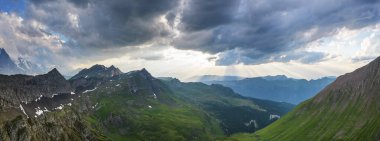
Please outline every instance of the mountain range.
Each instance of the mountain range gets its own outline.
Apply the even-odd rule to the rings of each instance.
[[[276,76],[266,76],[262,77],[246,78],[239,80],[227,80],[221,81],[217,80],[209,81],[203,81],[203,83],[210,84],[220,84],[227,87],[231,88],[238,93],[244,96],[261,99],[298,104],[312,97],[326,86],[335,80],[335,77],[325,77],[318,79],[313,80],[299,79],[289,78],[284,75],[278,75]]]
[[[380,126],[380,105],[379,101],[380,83],[380,58],[378,58],[367,65],[347,74],[340,76],[333,82],[311,99],[304,102],[299,105],[292,111],[284,117],[267,127],[253,134],[242,134],[236,135],[226,140],[274,140],[284,141],[307,140],[323,141],[328,140],[366,141],[379,140]]]
[[[67,81],[55,68],[46,74],[33,76],[23,75],[0,75],[0,140],[125,140],[211,140],[222,139],[232,134],[245,132],[250,133],[261,129],[279,119],[294,107],[292,104],[249,98],[239,95],[229,88],[219,85],[208,85],[201,83],[185,83],[173,78],[164,80],[155,78],[145,69],[123,73],[114,66],[106,67],[102,65],[96,65],[82,71]]]
[[[4,48],[0,48],[0,74],[40,74],[44,73],[47,69],[46,67],[42,65],[38,65],[31,62],[24,58],[20,57],[15,61],[14,62]]]
[[[113,66],[108,67],[102,66],[104,65],[99,65],[97,64],[88,69],[86,68],[80,71],[79,72],[79,73],[69,79],[89,78],[107,78],[122,74],[123,72],[119,71],[121,70],[119,69],[112,65]]]
[[[367,65],[337,78],[324,78],[311,81],[288,78],[282,75],[236,80],[205,82],[182,82],[175,78],[157,78],[153,76],[145,69],[137,70],[124,73],[114,66],[107,67],[102,65],[96,65],[82,70],[67,81],[56,68],[45,74],[37,75],[0,75],[0,140],[9,141],[62,140],[129,140],[134,141],[147,140],[177,141],[197,140],[206,141],[210,140],[225,141],[295,141],[312,140],[319,141],[332,140],[363,141],[380,139],[380,106],[379,102],[380,82],[380,57]],[[233,84],[237,86],[251,87],[253,92],[257,92],[260,88],[264,89],[295,90],[299,91],[306,89],[325,87],[310,99],[304,101],[296,107],[292,104],[259,99],[240,95],[232,89],[222,85]],[[1,51],[0,59],[8,60],[0,63],[10,69],[18,66],[7,59],[9,55]],[[304,98],[299,95],[294,98]],[[218,82],[227,84],[214,84]]]
[[[231,81],[244,79],[244,77],[236,76],[230,76],[214,75],[201,75],[197,76],[194,76],[188,79],[187,80],[187,81],[192,82],[201,82],[218,81]]]

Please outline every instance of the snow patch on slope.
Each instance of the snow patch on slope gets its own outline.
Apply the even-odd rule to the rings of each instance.
[[[29,117],[26,113],[22,105],[20,103],[19,107],[23,113],[24,114],[27,116],[28,119]]]
[[[96,87],[93,89],[84,91],[83,93],[86,93],[94,91],[98,88]]]

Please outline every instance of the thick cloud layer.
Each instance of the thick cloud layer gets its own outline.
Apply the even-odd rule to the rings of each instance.
[[[75,40],[82,47],[102,48],[115,47],[122,47],[130,45],[136,45],[143,44],[157,38],[168,37],[171,33],[168,28],[168,26],[161,22],[162,17],[177,5],[177,1],[169,0],[152,1],[148,0],[112,0],[108,1],[98,0],[91,1],[87,0],[72,0],[66,1],[62,0],[58,1],[31,0],[28,9],[28,18],[38,19],[40,21],[47,24],[50,28],[56,32],[59,32]]]
[[[72,60],[69,56],[77,56],[80,54],[74,51],[62,41],[59,35],[47,32],[47,27],[40,23],[34,20],[24,20],[17,15],[14,14],[0,13],[0,47],[4,49],[9,53],[13,60],[17,60],[19,56],[20,57],[31,61],[39,65],[42,65],[48,69],[55,67],[60,67],[57,65],[65,65]]]
[[[29,56],[39,55],[43,52],[49,52],[73,58],[102,59],[132,52],[139,52],[139,46],[148,46],[152,48],[160,46],[172,46],[178,49],[193,50],[219,55],[211,60],[217,65],[250,64],[259,64],[271,62],[282,62],[297,61],[303,63],[315,63],[333,57],[327,53],[308,51],[304,47],[309,43],[333,35],[341,28],[358,29],[379,23],[380,17],[380,2],[376,0],[337,0],[333,2],[328,0],[191,0],[46,0],[26,0],[25,10],[13,16],[5,15],[1,18],[12,17],[5,20],[16,19],[18,15],[22,20],[16,25],[7,25],[18,30],[13,33],[22,34],[26,38],[13,34],[6,34],[8,28],[2,28],[0,32],[3,39],[12,38],[21,42],[0,41],[4,46],[15,47],[28,47],[25,51],[17,49],[18,54],[25,54],[35,52]],[[164,58],[154,53],[141,57],[132,54],[132,58],[144,58],[148,60],[157,60]]]
[[[184,9],[182,16],[182,29],[186,31],[194,31],[212,28],[216,27],[220,25],[224,25],[233,22],[239,8],[240,0],[206,0],[208,1],[200,0],[189,0],[191,1],[186,1]]]
[[[254,64],[266,62],[271,58],[277,58],[290,50],[295,50],[310,42],[325,36],[333,35],[340,28],[346,27],[351,29],[360,28],[377,23],[380,19],[380,2],[372,0],[363,1],[353,0],[340,0],[336,1],[320,0],[305,1],[301,0],[253,0],[229,1],[221,1],[195,2],[198,0],[193,0],[184,11],[182,19],[183,33],[178,39],[174,41],[174,46],[184,49],[200,50],[204,52],[215,53],[223,52],[219,61],[220,64],[225,64],[237,63]],[[290,55],[297,59],[303,55]],[[319,53],[313,53],[309,54],[303,54],[313,56]],[[226,5],[223,7],[218,7],[218,5]],[[315,57],[319,59],[324,57]],[[214,20],[214,22],[207,22]],[[189,12],[194,9],[195,11]]]

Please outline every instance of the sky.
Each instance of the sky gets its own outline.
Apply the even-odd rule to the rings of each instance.
[[[314,79],[326,76],[338,76],[352,71],[366,64],[380,55],[380,1],[376,0],[271,0],[164,0],[156,1],[144,0],[0,0],[0,47],[6,49],[13,59],[22,57],[50,68],[58,68],[64,75],[73,75],[81,69],[90,67],[95,64],[115,65],[125,72],[145,68],[155,76],[166,76],[175,77],[185,80],[198,75],[233,75],[247,77],[252,77],[270,75],[285,75],[296,78]]]

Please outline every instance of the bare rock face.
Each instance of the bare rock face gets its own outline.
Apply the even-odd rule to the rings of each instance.
[[[40,64],[35,64],[32,62],[24,58],[20,57],[16,60],[12,60],[8,53],[7,53],[5,49],[1,48],[0,49],[0,74],[8,74],[6,75],[15,74],[41,74],[47,71],[47,68],[44,66]]]
[[[24,75],[0,75],[0,104],[3,109],[14,107],[18,107],[22,102],[27,103],[37,100],[42,97],[53,97],[53,95],[64,94],[68,94],[73,91],[71,87],[69,82],[59,73],[57,69],[53,69],[53,70],[43,75],[32,76]]]
[[[95,65],[90,68],[81,70],[79,73],[74,76],[69,80],[72,86],[76,91],[74,92],[79,93],[80,93],[86,90],[93,89],[98,85],[101,83],[119,75],[124,74],[119,69],[113,66],[113,65],[109,67],[105,67],[104,65]]]
[[[122,74],[122,72],[117,68],[113,66],[113,65],[109,67],[105,67],[104,65],[95,65],[88,69],[84,69],[80,71],[77,75],[73,76],[70,80],[73,80],[81,78],[108,78]]]
[[[135,71],[130,72],[123,76],[126,77],[128,77],[127,78],[131,93],[147,92],[150,93],[158,93],[158,88],[153,84],[156,79],[144,68],[143,69]]]
[[[36,64],[30,61],[25,58],[19,57],[15,63],[20,71],[22,75],[23,74],[43,74],[47,71],[50,70],[45,66],[40,64]],[[14,74],[13,72],[12,74]]]
[[[66,141],[79,140],[88,141],[99,140],[99,135],[98,135],[88,127],[78,114],[68,111],[64,116],[60,116],[56,114],[44,115],[37,119],[32,118],[24,119],[21,115],[12,120],[8,121],[3,124],[0,124],[0,141],[16,141],[51,140],[59,140]]]
[[[11,59],[7,52],[4,50],[6,49],[0,48],[0,73],[3,74],[11,74],[20,73],[21,71]]]
[[[367,65],[360,68],[350,73],[348,73],[337,78],[335,82],[334,82],[323,90],[320,94],[315,97],[313,101],[315,103],[319,103],[327,99],[334,103],[339,100],[343,98],[347,98],[345,105],[349,104],[348,102],[354,100],[361,99],[365,100],[365,103],[372,103],[372,102],[376,103],[380,106],[376,101],[379,97],[380,75],[380,57],[379,57]]]

